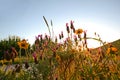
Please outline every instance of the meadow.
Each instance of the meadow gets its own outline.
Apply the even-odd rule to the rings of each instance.
[[[120,40],[117,41],[113,43],[106,43],[102,41],[99,35],[100,34],[95,33],[94,36],[87,36],[87,31],[80,28],[79,29],[75,29],[73,22],[74,21],[70,21],[70,23],[66,23],[66,27],[65,27],[67,35],[66,39],[64,35],[65,32],[60,31],[62,32],[57,36],[59,37],[52,37],[53,33],[51,27],[53,27],[52,22],[51,20],[51,25],[48,24],[47,20],[43,17],[46,24],[48,28],[49,34],[44,35],[40,34],[37,36],[33,45],[30,45],[28,41],[25,39],[21,39],[18,37],[14,36],[7,39],[3,40],[0,41],[0,80],[120,80],[120,48],[119,43],[120,45]],[[88,38],[99,42],[103,46],[94,49],[88,48],[87,42]]]

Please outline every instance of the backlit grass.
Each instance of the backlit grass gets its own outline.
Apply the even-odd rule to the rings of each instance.
[[[51,38],[52,35],[50,27],[45,18],[44,16],[45,23],[46,23],[50,34],[48,35],[43,35],[41,34],[36,37],[35,42],[33,46],[31,46],[31,52],[27,51],[28,49],[28,45],[25,49],[25,53],[24,57],[22,56],[21,55],[21,50],[22,46],[19,50],[18,55],[15,59],[14,57],[14,62],[5,60],[1,60],[0,75],[0,79],[5,80],[11,80],[9,79],[16,80],[119,80],[120,78],[120,59],[119,48],[112,44],[110,44],[104,48],[105,44],[97,34],[94,34],[98,37],[95,37],[87,36],[87,31],[80,28],[81,29],[75,29],[75,28],[72,20],[70,23],[66,23],[66,34],[69,35],[65,38],[64,39],[64,34],[62,31],[59,35],[58,38]],[[94,51],[89,48],[88,49],[87,40],[90,39],[96,40],[102,44],[104,46],[102,47],[96,48],[95,51]],[[7,64],[4,63],[9,63]]]

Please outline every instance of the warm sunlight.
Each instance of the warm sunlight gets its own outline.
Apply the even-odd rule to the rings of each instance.
[[[120,80],[120,0],[0,0],[0,80]]]
[[[82,19],[80,20],[78,20],[74,21],[74,26],[77,28],[75,29],[80,28],[84,29],[82,30],[87,30],[87,36],[90,37],[96,38],[98,36],[95,36],[95,31],[96,33],[97,34],[98,34],[103,42],[111,42],[116,40],[120,38],[120,34],[112,29],[111,27],[110,29],[108,25],[101,24],[98,22],[96,22],[90,21],[86,19],[85,23]],[[60,24],[60,22],[53,26],[54,27],[55,27],[54,30],[54,39],[56,35],[58,38],[58,36],[61,32],[62,30],[65,36],[67,36],[66,31],[66,27],[64,22],[64,24]],[[35,35],[34,33],[30,35],[28,36],[30,37],[26,36],[26,39],[27,37],[31,45],[32,44],[33,44],[35,40],[35,36],[39,35],[39,34],[43,34],[43,35],[47,32],[48,34],[48,30],[45,23],[44,26],[45,28],[46,26],[46,32],[41,31],[39,32],[43,32],[41,33],[38,32],[38,35],[37,33]],[[88,47],[93,48],[95,48],[99,46],[102,46],[102,44],[99,44],[101,43],[97,41],[92,39],[88,39]],[[55,26],[57,26],[59,27],[56,28]],[[58,25],[62,26],[60,27]],[[68,22],[70,22],[69,20]],[[80,22],[77,22],[78,21]]]
[[[111,42],[119,39],[120,37],[120,33],[115,31],[115,30],[108,26],[111,26],[108,24],[109,25],[101,24],[100,23],[95,21],[96,22],[90,21],[83,22],[81,19],[81,22],[80,20],[78,24],[76,21],[75,26],[80,26],[76,28],[84,28],[82,29],[87,30],[87,35],[90,37],[96,37],[95,34],[95,33],[98,34],[103,42]],[[97,41],[90,39],[92,40],[88,40],[88,46],[94,48],[102,45],[99,44],[101,43]]]

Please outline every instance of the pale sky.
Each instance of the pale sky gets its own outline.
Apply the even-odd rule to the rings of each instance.
[[[54,21],[53,22],[54,31],[56,36],[62,31],[65,33],[66,27],[66,23],[71,21],[72,19],[74,22],[74,24],[76,28],[82,28],[88,31],[88,35],[93,36],[94,32],[97,32],[101,37],[103,41],[105,41],[110,42],[115,40],[120,39],[120,0],[0,0],[0,40],[6,38],[11,35],[11,36],[14,35],[19,36],[22,38],[28,39],[29,42],[32,43],[34,42],[35,38],[36,35],[48,33],[48,30],[43,18],[44,15],[50,23],[50,20]],[[92,47],[93,47],[97,44],[95,43],[97,42],[93,41],[88,44]]]

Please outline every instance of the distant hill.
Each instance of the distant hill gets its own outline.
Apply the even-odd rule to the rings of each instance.
[[[117,40],[111,43],[112,45],[118,49],[118,52],[117,52],[120,56],[120,39]]]
[[[117,52],[120,56],[120,39],[117,40],[109,43],[111,44],[119,50]],[[104,46],[101,46],[102,49],[104,53],[105,53],[107,49],[109,46],[109,44],[105,44]],[[101,48],[99,47],[91,50],[91,54],[92,53],[94,54],[98,52],[98,48]]]

